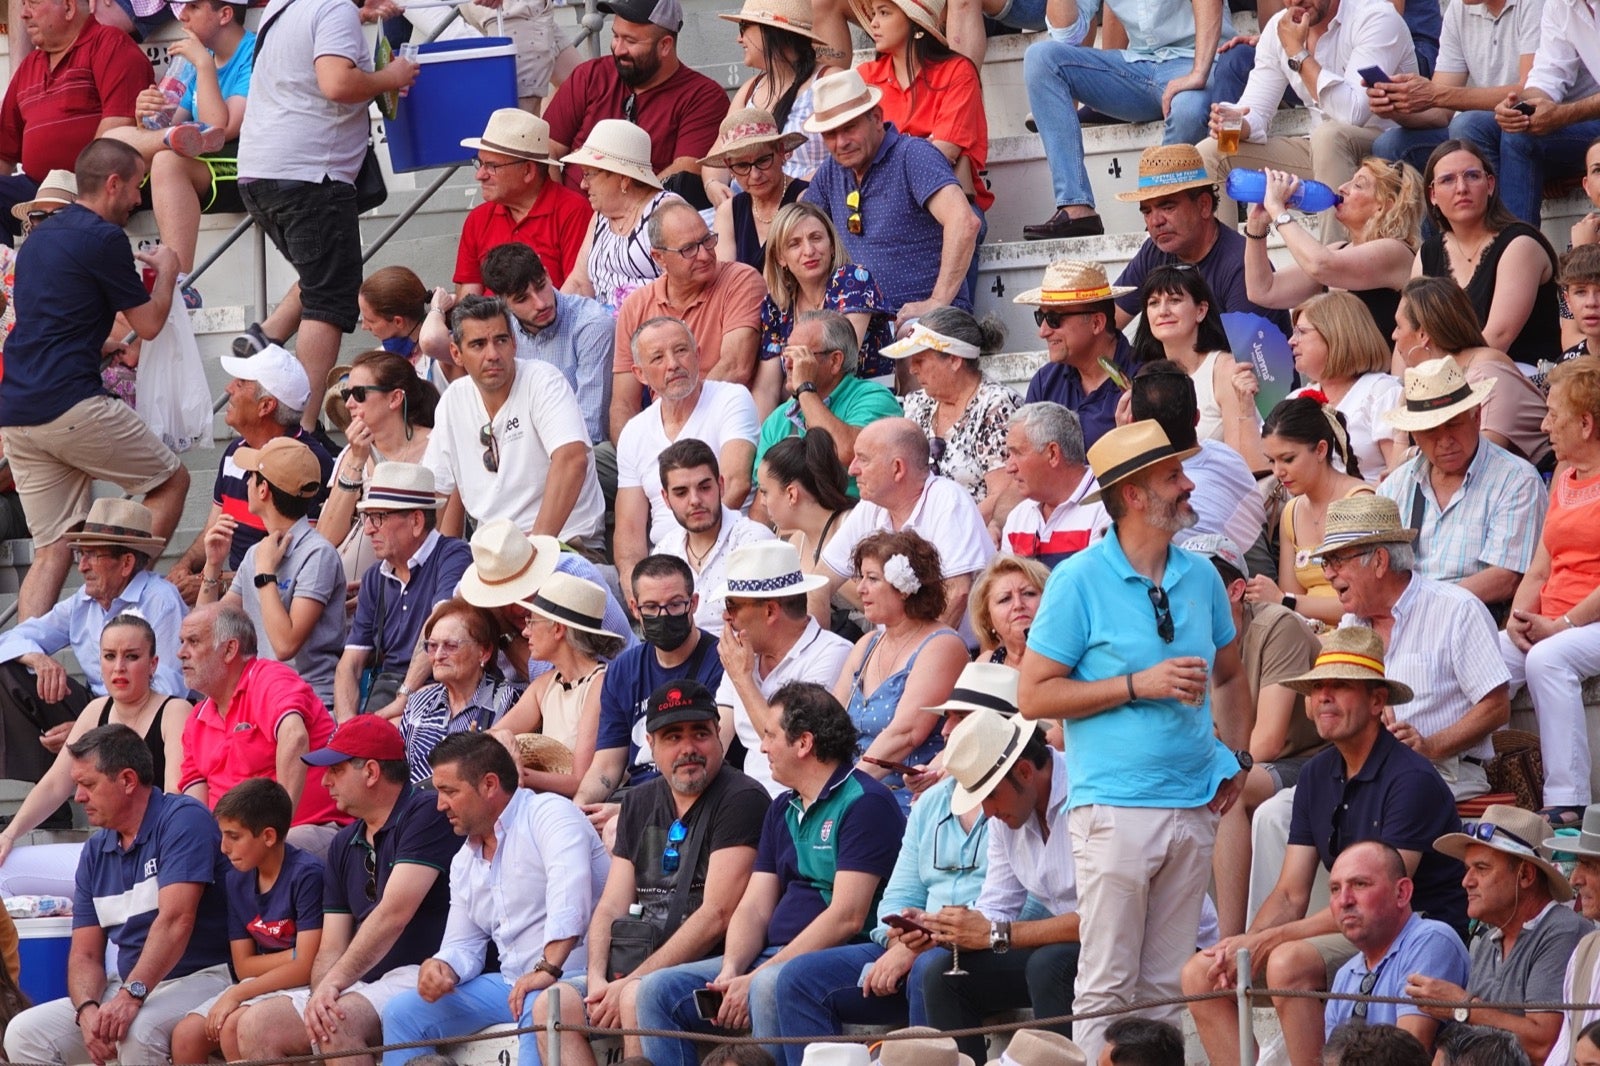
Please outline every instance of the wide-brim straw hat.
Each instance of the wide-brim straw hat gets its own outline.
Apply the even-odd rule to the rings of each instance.
[[[960,1052],[954,1039],[931,1027],[919,1026],[889,1032],[886,1036],[899,1039],[885,1039],[880,1043],[874,1062],[880,1066],[975,1066],[973,1058]]]
[[[1040,286],[1023,292],[1012,299],[1015,304],[1054,308],[1061,308],[1099,303],[1135,292],[1136,287],[1111,285],[1105,270],[1100,264],[1088,261],[1066,259],[1052,261],[1046,268]]]
[[[789,541],[772,539],[746,545],[735,550],[729,555],[725,570],[725,581],[712,594],[715,599],[738,598],[780,598],[805,594],[823,587],[829,583],[825,576],[804,573],[798,551]]]
[[[376,465],[364,497],[356,505],[356,511],[436,510],[443,504],[443,497],[437,492],[433,470],[426,465],[394,461],[386,461]]]
[[[1384,664],[1384,647],[1376,632],[1365,626],[1349,626],[1333,630],[1322,637],[1321,649],[1311,670],[1297,677],[1279,682],[1289,688],[1304,695],[1310,695],[1318,682],[1326,680],[1342,680],[1384,684],[1388,690],[1388,704],[1395,705],[1410,702],[1414,695],[1409,686],[1386,675]]]
[[[1088,1066],[1088,1060],[1084,1051],[1071,1039],[1055,1032],[1033,1029],[1021,1029],[1014,1033],[1005,1051],[997,1058],[990,1060],[985,1066]]]
[[[1443,356],[1406,369],[1404,375],[1404,396],[1402,407],[1383,412],[1382,417],[1397,428],[1409,432],[1428,430],[1442,425],[1457,415],[1484,403],[1496,382],[1492,378],[1475,384],[1468,381],[1459,363],[1452,356]]]
[[[1016,762],[1037,727],[1037,723],[1014,715],[1007,716],[986,707],[973,712],[953,730],[947,741],[944,753],[945,770],[957,783],[950,800],[950,811],[959,816],[978,807]]]
[[[802,1066],[870,1066],[871,1060],[869,1050],[861,1043],[813,1042],[804,1045]]]
[[[1600,860],[1600,804],[1592,804],[1585,808],[1581,828],[1577,836],[1550,836],[1543,840],[1543,846],[1548,849],[1573,855],[1580,858]]]
[[[1082,502],[1086,505],[1099,502],[1107,491],[1117,483],[1167,459],[1185,459],[1199,453],[1199,447],[1180,449],[1173,445],[1159,424],[1153,420],[1142,420],[1109,430],[1089,450],[1088,459],[1099,486],[1097,490],[1085,496]]]
[[[71,170],[55,169],[49,171],[31,200],[12,206],[12,216],[20,222],[26,220],[27,214],[31,211],[48,207],[57,208],[74,204],[77,199],[77,186],[75,174]]]
[[[915,26],[927,32],[942,44],[949,46],[944,30],[946,0],[891,0]],[[850,0],[849,7],[851,16],[865,29],[870,21],[870,5],[864,0]]]
[[[1315,558],[1353,547],[1414,541],[1418,533],[1402,524],[1397,503],[1387,497],[1370,493],[1331,502],[1326,510],[1323,542],[1310,550],[1309,555]]]
[[[1466,822],[1467,831],[1442,835],[1435,840],[1433,846],[1436,852],[1464,861],[1468,845],[1478,844],[1534,864],[1544,874],[1552,896],[1558,902],[1569,902],[1574,894],[1571,883],[1552,862],[1539,851],[1540,845],[1552,832],[1549,822],[1537,813],[1509,805],[1490,804],[1475,822]]]
[[[1137,202],[1169,195],[1178,191],[1214,185],[1215,180],[1208,170],[1197,148],[1187,143],[1146,148],[1140,155],[1136,188],[1130,191],[1115,193],[1116,199],[1125,202]]]
[[[547,163],[557,162],[550,157],[549,126],[543,119],[519,108],[501,108],[492,112],[482,136],[460,140],[460,145],[471,149],[487,151],[532,162]]]
[[[545,535],[525,536],[510,519],[495,519],[481,525],[469,541],[474,562],[464,572],[458,587],[459,595],[475,606],[486,608],[503,607],[532,597],[541,585],[555,571],[561,549],[558,539]]]
[[[846,69],[818,79],[813,83],[813,114],[804,121],[803,128],[808,134],[821,134],[843,126],[880,105],[883,91],[874,86],[869,86],[856,69]]]
[[[652,168],[652,146],[649,133],[642,128],[620,119],[604,119],[595,124],[583,146],[561,158],[560,163],[586,166],[619,174],[658,190],[664,187]]]
[[[330,369],[325,380],[325,389],[323,405],[323,414],[330,423],[341,432],[347,431],[352,419],[346,403],[339,393],[340,388],[347,383],[347,379],[353,368],[351,364],[339,364]]]
[[[596,635],[622,640],[622,636],[604,628],[603,622],[607,601],[606,591],[600,586],[585,579],[555,571],[544,580],[530,598],[518,601],[519,605],[551,621]]]
[[[538,772],[561,774],[571,773],[574,765],[573,751],[559,740],[542,734],[524,733],[515,736],[519,764],[524,768]]]
[[[717,16],[721,19],[737,23],[752,23],[790,32],[806,37],[816,43],[826,43],[825,39],[817,33],[814,27],[812,7],[806,0],[747,0],[737,13],[722,13]]]
[[[1005,715],[1015,715],[1018,711],[1019,670],[1003,664],[975,661],[964,666],[948,698],[941,704],[925,707],[926,711],[942,715],[949,711],[968,711],[989,710]]]
[[[710,153],[699,161],[701,166],[725,167],[729,157],[740,152],[770,145],[774,150],[791,151],[807,141],[807,136],[797,131],[786,133],[779,129],[771,113],[761,108],[743,108],[730,113],[722,122],[717,140]]]
[[[63,539],[75,547],[90,546],[121,546],[158,555],[166,542],[153,534],[154,516],[148,508],[135,501],[109,497],[94,500],[81,529],[66,533]]]

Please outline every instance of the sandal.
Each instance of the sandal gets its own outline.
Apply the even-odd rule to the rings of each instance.
[[[1551,806],[1543,809],[1539,812],[1540,816],[1545,818],[1554,830],[1566,828],[1578,828],[1582,826],[1585,808],[1581,806]]]

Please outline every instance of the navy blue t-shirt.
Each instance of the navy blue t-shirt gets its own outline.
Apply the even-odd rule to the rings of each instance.
[[[418,790],[407,783],[385,823],[375,834],[375,847],[369,848],[365,838],[365,821],[358,820],[340,830],[329,847],[322,905],[325,913],[347,913],[353,916],[356,927],[373,911],[396,864],[415,863],[436,869],[438,877],[387,954],[363,975],[362,980],[372,980],[397,967],[421,963],[439,949],[449,909],[449,867],[462,845],[431,792]],[[367,873],[371,856],[374,873]]]
[[[1045,363],[1033,376],[1026,391],[1025,403],[1054,402],[1078,414],[1082,428],[1085,446],[1090,447],[1115,425],[1115,410],[1123,391],[1108,377],[1092,394],[1085,391],[1079,371],[1065,363],[1051,361]],[[1111,329],[1116,341],[1112,361],[1130,380],[1137,369],[1131,346],[1123,332]]]
[[[256,954],[269,954],[292,949],[300,932],[321,929],[323,922],[323,902],[324,864],[314,856],[287,844],[283,865],[271,889],[264,893],[258,891],[257,871],[228,870],[226,882],[228,909],[228,934],[230,942],[249,939],[254,942]]]
[[[124,980],[135,967],[158,912],[159,889],[182,882],[204,885],[186,951],[165,977],[173,980],[229,960],[224,882],[231,865],[220,851],[221,837],[216,822],[206,807],[193,798],[152,789],[146,810],[132,845],[124,852],[115,829],[99,829],[84,846],[76,872],[73,929],[99,925],[117,950],[116,970]]]
[[[234,518],[237,524],[232,538],[227,566],[230,570],[237,571],[247,550],[263,539],[265,532],[262,519],[249,511],[243,472],[234,461],[235,452],[245,444],[243,437],[237,437],[225,448],[214,484],[213,503],[219,506],[223,513]],[[288,437],[307,446],[318,461],[321,473],[321,486],[308,511],[307,518],[314,526],[329,495],[328,485],[332,479],[334,460],[315,437],[297,425]]]
[[[70,204],[37,226],[18,252],[13,298],[16,308],[16,326],[6,342],[4,379],[0,383],[0,425],[42,425],[55,419],[83,400],[105,393],[100,374],[101,347],[111,331],[117,313],[149,302],[126,232],[84,207]]]
[[[645,729],[648,698],[654,690],[667,681],[693,677],[715,693],[723,677],[717,638],[704,630],[698,630],[699,640],[694,653],[683,663],[671,669],[662,666],[652,645],[641,643],[622,652],[608,668],[602,680],[600,716],[596,746],[597,751],[627,746],[629,750],[627,785],[637,785],[659,776]]]
[[[407,669],[424,624],[435,606],[451,597],[465,570],[472,562],[471,547],[465,540],[440,535],[424,562],[411,568],[409,582],[402,588],[397,578],[380,564],[370,566],[362,576],[357,604],[345,646],[351,648],[383,649],[383,660],[374,664],[381,670],[400,671]]]

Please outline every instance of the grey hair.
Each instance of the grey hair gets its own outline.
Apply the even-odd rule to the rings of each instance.
[[[303,415],[303,410],[290,405],[278,397],[272,396],[276,403],[273,415],[274,420],[279,426],[287,429],[299,426]]]
[[[1384,548],[1388,556],[1389,570],[1401,573],[1411,573],[1415,567],[1415,552],[1414,547],[1411,543],[1403,542],[1391,542],[1376,546]]]
[[[998,318],[991,314],[980,320],[969,312],[953,306],[942,306],[931,309],[918,320],[926,328],[948,337],[968,343],[979,349],[981,355],[989,355],[999,351],[1003,345],[1006,332]],[[971,370],[978,370],[979,362],[978,358],[968,358],[963,360]]]
[[[226,641],[237,641],[242,656],[253,657],[258,653],[257,633],[254,624],[242,607],[230,604],[221,604],[212,621],[213,647],[221,647]]]
[[[1036,449],[1042,450],[1050,443],[1058,444],[1065,462],[1082,467],[1087,461],[1081,420],[1074,411],[1058,403],[1042,401],[1023,405],[1013,412],[1009,425],[1022,430]]]
[[[666,250],[664,231],[666,220],[673,212],[682,209],[700,219],[699,212],[684,200],[674,198],[663,201],[650,216],[646,225],[647,240],[652,248],[658,250]]]
[[[683,320],[669,315],[658,315],[645,320],[632,334],[629,341],[630,352],[635,366],[640,364],[640,338],[647,330],[666,325],[676,326],[690,342],[691,348],[697,352],[697,342],[691,330]]]
[[[507,305],[502,298],[471,294],[462,298],[451,313],[450,330],[452,341],[458,346],[463,342],[463,323],[468,320],[479,321],[491,321],[497,318],[503,319],[509,331],[512,327],[511,316]]]
[[[822,323],[822,337],[826,350],[839,350],[842,355],[842,373],[846,376],[854,374],[858,365],[859,345],[855,327],[846,316],[838,312],[827,310],[802,311],[796,318],[796,324],[816,321]]]

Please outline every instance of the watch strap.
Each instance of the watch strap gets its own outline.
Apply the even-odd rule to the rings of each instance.
[[[532,968],[536,971],[542,972],[557,980],[561,979],[564,972],[562,968],[555,965],[542,955]]]

